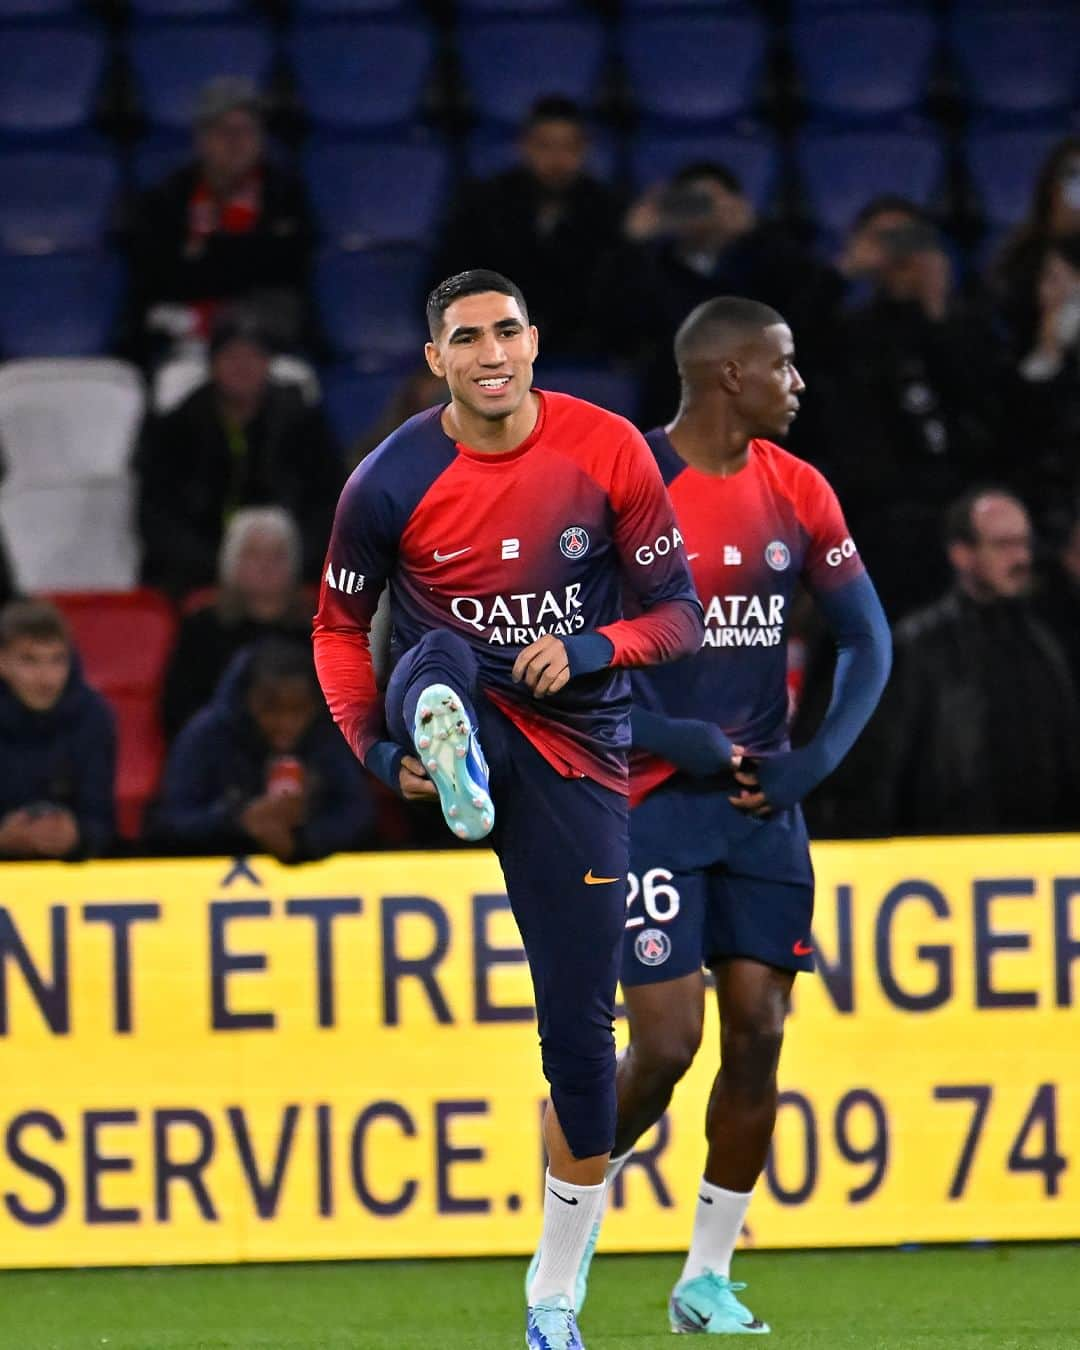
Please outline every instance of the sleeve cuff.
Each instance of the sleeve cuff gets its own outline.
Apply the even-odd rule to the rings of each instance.
[[[611,664],[615,650],[614,644],[611,639],[596,631],[588,631],[570,636],[563,639],[567,654],[571,679],[608,668]]]

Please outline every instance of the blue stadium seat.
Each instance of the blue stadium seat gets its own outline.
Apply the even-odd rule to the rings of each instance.
[[[33,21],[77,15],[83,8],[79,0],[0,0],[0,24],[15,20],[29,20]]]
[[[0,293],[5,298],[0,308],[0,351],[4,358],[93,355],[107,350],[121,294],[122,269],[116,260],[93,254],[42,257],[0,257]]]
[[[340,445],[349,449],[370,432],[382,415],[405,375],[402,369],[395,369],[363,372],[349,366],[339,366],[320,372],[324,410]]]
[[[641,190],[670,177],[680,169],[696,161],[708,161],[730,169],[739,179],[746,195],[758,211],[768,210],[778,180],[780,160],[777,145],[771,137],[762,134],[742,135],[713,132],[693,135],[642,135],[632,144],[630,152],[630,174],[636,189]]]
[[[938,39],[937,23],[928,13],[886,11],[823,13],[799,20],[792,26],[792,44],[797,70],[811,115],[818,118],[861,120],[894,118],[920,109],[925,101]]]
[[[338,247],[352,249],[379,243],[410,243],[428,245],[443,210],[449,175],[446,152],[434,146],[361,142],[325,144],[310,148],[305,158],[305,177],[323,234]]]
[[[248,0],[130,0],[132,11],[137,20],[180,19],[209,19],[217,17],[242,18],[249,16],[252,8]]]
[[[417,10],[416,0],[294,0],[293,11],[303,15],[312,14],[320,17],[341,16],[396,17],[408,16]]]
[[[223,76],[241,76],[261,86],[270,74],[274,59],[274,44],[270,29],[257,22],[208,22],[198,23],[154,23],[138,28],[131,37],[130,56],[144,112],[153,125],[168,128],[190,128],[200,91],[209,80]]]
[[[143,139],[136,144],[130,155],[130,170],[136,186],[140,189],[155,186],[176,170],[190,162],[194,155],[190,132],[180,133],[174,131],[155,134]]]
[[[0,154],[0,250],[9,253],[34,254],[98,250],[103,244],[118,185],[118,170],[112,155],[104,153],[83,153],[58,150],[17,150]]]
[[[1060,113],[1072,106],[1080,88],[1080,15],[1075,8],[1044,9],[1019,6],[1012,10],[957,11],[952,19],[951,46],[967,100],[977,112],[1002,115],[1013,119],[1031,116],[1041,118]]]
[[[423,290],[426,277],[426,256],[419,250],[407,248],[385,248],[350,252],[329,251],[320,258],[315,272],[315,293],[322,323],[333,348],[344,356],[357,356],[377,366],[408,357],[419,359],[426,336],[423,320]]]
[[[1018,225],[1028,212],[1033,196],[1037,177],[1043,162],[1059,138],[1055,130],[983,130],[972,133],[968,140],[966,160],[971,179],[979,197],[983,217],[992,231],[1000,231]]]
[[[467,175],[472,178],[485,178],[515,166],[519,161],[517,133],[509,129],[487,125],[478,129],[469,135],[465,143],[465,167]],[[610,182],[619,176],[619,152],[617,144],[611,133],[602,128],[591,132],[586,165],[588,172],[598,179]]]
[[[541,359],[537,364],[534,383],[539,389],[565,393],[580,398],[631,419],[636,415],[638,404],[638,384],[635,378],[606,366],[566,365],[549,365]]]
[[[888,193],[904,195],[923,205],[928,205],[942,182],[945,164],[942,146],[932,135],[898,132],[836,132],[810,131],[800,136],[795,152],[812,217],[827,231],[838,233],[848,228],[859,209],[874,197]]]
[[[306,24],[291,35],[288,45],[302,103],[311,119],[318,125],[370,130],[404,126],[415,118],[434,60],[434,43],[430,29],[419,24],[393,21],[339,21]]]
[[[536,100],[549,94],[572,98],[588,108],[594,101],[608,51],[603,30],[590,19],[539,18],[477,20],[463,25],[458,29],[458,45],[467,91],[476,115],[484,120],[518,126]]]
[[[747,12],[748,7],[747,0],[623,0],[623,11],[627,13],[675,14],[684,14],[697,10],[704,10],[713,13],[722,10]]]
[[[508,5],[506,0],[458,0],[457,9],[462,14],[506,15],[508,9],[512,9],[515,14],[520,15],[536,14],[565,16],[583,8],[581,0],[514,0],[513,5]]]
[[[87,26],[40,25],[4,28],[0,36],[0,133],[15,135],[67,132],[89,125],[105,67],[106,47],[103,35]]]
[[[644,116],[666,121],[711,123],[749,113],[755,100],[764,63],[766,46],[764,25],[755,16],[721,16],[708,17],[631,17],[622,24],[619,35],[621,51],[627,71],[631,96]]]

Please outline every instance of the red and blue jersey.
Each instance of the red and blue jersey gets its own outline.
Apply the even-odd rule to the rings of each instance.
[[[341,496],[328,552],[315,624],[316,663],[331,712],[360,759],[386,734],[367,638],[380,593],[389,585],[394,650],[407,651],[430,629],[449,628],[468,640],[478,659],[480,687],[558,771],[626,791],[630,684],[623,668],[682,656],[699,643],[702,619],[672,506],[653,456],[639,432],[628,421],[570,396],[540,392],[537,423],[526,441],[508,453],[479,453],[446,436],[440,406],[409,419],[354,471]],[[556,695],[539,700],[510,676],[518,652],[544,635],[568,636],[600,632],[612,645],[610,667],[573,679]],[[623,618],[623,588],[629,589],[641,617]]]
[[[771,754],[788,745],[787,642],[793,591],[800,580],[816,596],[837,589],[864,572],[833,489],[815,468],[766,440],[752,440],[745,468],[728,477],[703,473],[680,458],[663,428],[650,432],[647,438],[670,494],[705,615],[705,634],[701,650],[665,668],[633,673],[634,703],[669,717],[715,722],[731,742],[754,754]],[[632,759],[631,797],[637,801],[675,772],[673,766],[651,754],[635,753]]]

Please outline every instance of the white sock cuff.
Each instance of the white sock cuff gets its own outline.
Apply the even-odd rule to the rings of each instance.
[[[584,1186],[576,1184],[554,1177],[548,1168],[545,1179],[546,1183],[555,1185],[558,1189],[581,1197],[590,1196],[603,1191],[605,1185],[603,1181],[595,1185]]]
[[[611,1157],[606,1167],[605,1174],[605,1181],[610,1182],[616,1177],[633,1153],[632,1149],[621,1155]]]
[[[743,1193],[729,1190],[709,1182],[703,1177],[700,1183],[700,1190],[714,1200],[725,1200],[732,1203],[743,1200],[749,1202],[753,1195],[753,1191]]]

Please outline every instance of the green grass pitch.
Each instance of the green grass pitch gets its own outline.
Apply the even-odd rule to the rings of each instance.
[[[499,1350],[523,1346],[522,1260],[464,1261],[0,1273],[0,1347],[4,1350]],[[746,1301],[775,1328],[765,1344],[784,1350],[1072,1350],[1080,1346],[1080,1245],[1044,1246],[740,1255],[736,1274],[750,1282]],[[671,1350],[664,1300],[681,1263],[677,1257],[602,1257],[597,1258],[582,1328],[589,1350]]]

